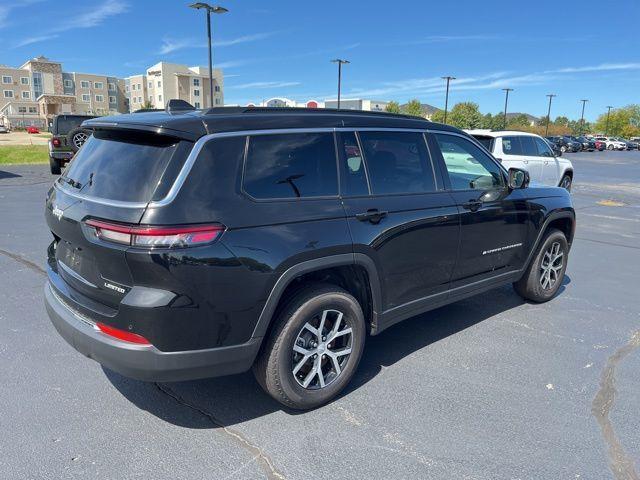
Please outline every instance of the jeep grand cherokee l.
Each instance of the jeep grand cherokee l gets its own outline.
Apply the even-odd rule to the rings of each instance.
[[[328,110],[237,108],[174,111],[170,101],[167,111],[89,120],[83,124],[94,133],[48,193],[45,215],[54,239],[48,249],[48,280],[45,287],[46,309],[57,331],[78,351],[123,375],[147,381],[175,381],[238,373],[251,369],[266,392],[285,405],[303,410],[329,402],[348,384],[358,365],[368,335],[378,335],[396,322],[510,282],[521,296],[538,303],[550,300],[562,285],[576,221],[569,192],[562,188],[529,186],[526,171],[503,168],[474,138],[452,127],[402,115]]]

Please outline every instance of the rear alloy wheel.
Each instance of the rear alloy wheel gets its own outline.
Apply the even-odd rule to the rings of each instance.
[[[533,259],[521,279],[513,284],[517,293],[526,299],[539,303],[548,301],[557,293],[563,281],[567,265],[568,245],[565,235],[560,230],[552,229],[547,234],[541,243]]]
[[[572,178],[568,175],[564,175],[559,185],[561,187],[567,190],[567,191],[571,191],[572,182]]]
[[[331,401],[348,383],[356,370],[363,350],[366,332],[363,311],[356,299],[343,289],[333,285],[324,284],[304,289],[295,294],[282,310],[254,366],[254,375],[265,391],[282,404],[295,409],[310,409]]]
[[[67,136],[67,143],[71,148],[76,153],[84,144],[91,134],[91,131],[87,130],[83,128],[77,128],[70,131]]]
[[[614,146],[610,144],[608,147],[607,145],[607,149],[610,150],[614,150]]]
[[[566,153],[567,149],[568,148],[564,145],[563,144],[560,148],[560,150],[562,153]]]

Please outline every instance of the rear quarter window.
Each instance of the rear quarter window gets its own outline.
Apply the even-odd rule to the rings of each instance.
[[[250,196],[257,199],[279,199],[336,196],[338,192],[338,176],[333,133],[293,133],[289,134],[258,135],[249,137],[249,142],[243,176],[243,189]]]
[[[507,136],[502,138],[502,145],[503,153],[507,155],[523,155],[523,151],[520,140],[520,137],[516,136]]]

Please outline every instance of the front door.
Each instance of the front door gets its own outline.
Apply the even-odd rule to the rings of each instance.
[[[443,132],[433,134],[435,149],[442,154],[442,160],[447,184],[461,211],[461,231],[459,252],[452,278],[452,288],[493,277],[501,273],[519,269],[523,266],[528,251],[529,213],[528,203],[521,190],[511,190],[507,188],[506,175],[497,162],[470,140],[460,135]]]
[[[338,134],[338,146],[341,164],[342,197],[355,252],[367,255],[374,261],[380,275],[383,311],[397,313],[414,305],[430,301],[429,297],[446,292],[454,266],[459,240],[459,218],[458,209],[452,196],[444,190],[441,181],[436,181],[436,176],[423,133],[402,131],[362,131],[357,139],[355,132],[342,132]]]
[[[537,137],[533,137],[537,148],[538,154],[541,159],[543,164],[542,169],[542,179],[541,183],[552,186],[556,186],[559,184],[560,166],[557,159],[546,142],[541,138]]]

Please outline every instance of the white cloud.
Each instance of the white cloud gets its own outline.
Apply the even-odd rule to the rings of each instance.
[[[556,70],[548,71],[544,73],[573,73],[592,72],[601,71],[624,70],[633,70],[640,69],[640,63],[605,63],[593,66],[573,67],[569,67]]]
[[[3,3],[0,7],[0,28],[4,28],[9,24],[8,19],[10,14],[12,10],[19,8],[27,7],[35,3],[38,3],[44,0],[16,0],[14,1],[3,1]]]
[[[225,88],[230,89],[249,89],[253,88],[257,89],[278,88],[288,87],[301,85],[301,82],[285,81],[269,81],[265,82],[254,82],[236,85],[228,86]]]
[[[197,39],[192,38],[174,39],[166,36],[162,41],[162,45],[158,53],[163,55],[187,48],[207,48],[208,43]],[[280,32],[263,32],[261,33],[251,34],[225,40],[213,40],[213,48],[231,46],[244,43],[252,42],[268,38]]]
[[[25,38],[14,45],[14,48],[22,47],[25,46],[44,41],[52,39],[59,37],[59,34],[52,34],[48,35],[44,35]]]

